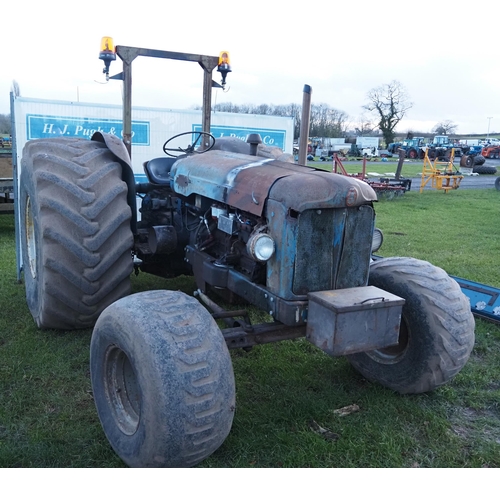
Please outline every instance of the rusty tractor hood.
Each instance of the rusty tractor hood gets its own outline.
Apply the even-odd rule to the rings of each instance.
[[[297,212],[313,208],[335,208],[359,206],[377,200],[374,190],[366,183],[357,179],[273,159],[222,151],[209,151],[202,154],[197,154],[182,158],[175,162],[171,170],[172,188],[176,193],[186,196],[197,194],[229,205],[262,217],[267,198],[281,202]]]

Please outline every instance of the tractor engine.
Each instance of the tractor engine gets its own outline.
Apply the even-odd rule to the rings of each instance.
[[[208,288],[218,291],[227,299],[237,296],[268,312],[276,319],[288,325],[305,323],[308,292],[365,286],[368,278],[375,215],[372,204],[377,196],[369,185],[356,179],[277,160],[227,151],[216,150],[172,160],[163,158],[164,167],[151,176],[156,179],[144,195],[141,210],[142,215],[136,248],[142,270],[165,276],[193,273],[198,287],[203,293]]]
[[[177,255],[184,263],[184,249],[188,244],[210,256],[218,266],[232,266],[254,283],[265,284],[265,263],[250,258],[247,248],[251,235],[265,229],[265,223],[263,219],[221,203],[215,203],[208,199],[194,196],[192,200],[186,200],[172,196],[171,190],[155,190],[143,197],[141,209],[142,218],[139,231],[138,257],[144,262],[140,267],[149,266],[148,272],[152,272],[151,265],[156,267],[155,273],[167,277],[190,272],[186,265],[175,261]]]

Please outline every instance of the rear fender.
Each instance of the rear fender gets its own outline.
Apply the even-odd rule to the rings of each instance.
[[[131,225],[131,230],[135,235],[137,232],[137,211],[136,200],[135,179],[131,164],[130,156],[123,141],[114,135],[101,132],[96,132],[92,135],[91,140],[97,141],[105,144],[110,151],[116,156],[122,166],[122,179],[127,185],[128,189],[127,200],[132,212]]]

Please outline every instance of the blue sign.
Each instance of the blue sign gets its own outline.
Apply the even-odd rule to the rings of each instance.
[[[246,142],[247,134],[257,133],[261,136],[263,144],[267,146],[275,146],[285,150],[286,134],[285,130],[268,129],[244,127],[226,126],[211,125],[211,133],[216,139],[222,137],[234,137]],[[202,125],[193,125],[193,129],[195,132],[202,131]]]
[[[102,132],[122,137],[123,129],[121,120],[98,118],[88,118],[66,117],[43,115],[32,115],[28,114],[26,117],[27,123],[27,140],[60,136],[83,138],[90,139],[95,132]],[[132,121],[132,145],[150,146],[150,123],[145,121]]]

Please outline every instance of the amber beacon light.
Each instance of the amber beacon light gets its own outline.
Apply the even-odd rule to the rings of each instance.
[[[231,72],[230,59],[229,52],[227,51],[221,51],[219,57],[218,66],[217,71],[221,73],[222,77],[222,81],[221,83],[223,87],[226,85],[226,77],[229,72]]]
[[[109,80],[109,69],[110,63],[116,59],[116,55],[113,40],[111,37],[102,37],[101,42],[100,48],[99,59],[103,61],[105,66],[103,72],[106,76],[106,80]]]

